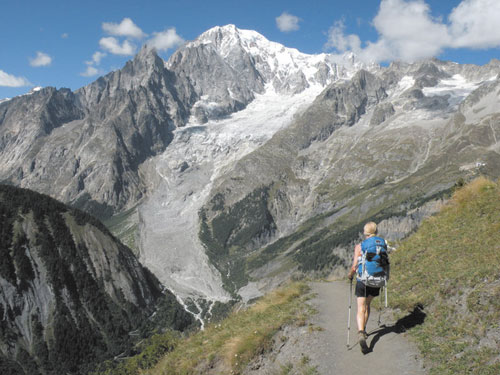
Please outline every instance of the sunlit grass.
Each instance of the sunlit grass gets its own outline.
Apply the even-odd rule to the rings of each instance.
[[[303,283],[294,283],[277,290],[262,298],[254,305],[248,309],[233,313],[225,320],[218,324],[210,324],[204,331],[200,331],[179,343],[177,347],[163,358],[154,369],[147,371],[150,375],[163,374],[200,374],[210,368],[217,368],[219,374],[237,374],[257,355],[269,349],[272,344],[273,337],[284,324],[300,324],[307,312],[309,307],[305,304],[308,287]]]
[[[493,336],[498,334],[498,325],[500,321],[500,188],[498,184],[485,178],[479,178],[457,191],[440,214],[427,220],[416,233],[402,243],[391,257],[391,275],[390,288],[392,299],[390,304],[404,311],[412,310],[415,305],[422,304],[427,315],[424,323],[409,331],[414,335],[425,358],[432,366],[431,374],[455,374],[462,373],[485,374],[500,374],[500,350]]]

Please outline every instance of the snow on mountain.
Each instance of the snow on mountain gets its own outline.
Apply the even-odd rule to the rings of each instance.
[[[423,94],[428,97],[449,95],[449,100],[450,107],[455,108],[473,91],[483,84],[485,80],[478,80],[474,81],[468,80],[460,74],[456,74],[448,79],[442,79],[436,86],[423,88]],[[497,77],[493,77],[488,80],[493,80]]]
[[[148,162],[147,173],[153,174],[148,179],[160,181],[139,209],[140,223],[140,259],[162,282],[165,286],[176,293],[180,300],[190,300],[195,302],[199,298],[224,301],[230,297],[223,287],[219,271],[210,264],[204,248],[199,239],[199,212],[210,192],[214,181],[237,161],[266,142],[279,130],[289,125],[298,111],[307,107],[327,85],[340,79],[348,79],[361,68],[366,67],[350,53],[340,57],[326,54],[308,55],[268,40],[256,31],[241,30],[232,25],[210,29],[195,40],[187,44],[166,63],[167,68],[177,71],[185,70],[187,57],[204,55],[206,64],[214,63],[218,68],[201,66],[199,62],[190,62],[187,68],[193,70],[192,77],[200,73],[200,69],[208,69],[206,74],[218,77],[216,87],[210,87],[207,81],[195,82],[201,96],[194,106],[195,111],[187,125],[174,131],[174,138],[163,154]],[[225,117],[211,118],[210,113],[219,110],[222,102],[242,95],[232,82],[226,82],[221,77],[231,77],[231,70],[237,73],[244,69],[255,69],[259,75],[248,74],[245,79],[263,80],[263,88],[252,81],[248,86],[255,88],[253,98],[246,107]],[[206,119],[201,126],[195,110],[201,107]]]
[[[163,284],[176,293],[181,300],[202,298],[214,301],[225,301],[229,299],[229,295],[222,286],[220,273],[210,264],[204,248],[199,239],[199,212],[212,188],[213,182],[238,160],[263,144],[278,130],[288,125],[296,113],[308,106],[323,88],[314,86],[295,96],[284,96],[277,93],[270,86],[265,94],[260,95],[244,109],[223,120],[217,121],[213,120],[200,127],[196,122],[176,130],[173,141],[162,155],[151,161],[156,174],[161,178],[160,184],[139,209],[140,218],[141,260],[160,280]]]
[[[199,212],[209,197],[216,181],[234,166],[236,162],[268,141],[277,131],[290,125],[300,109],[308,107],[327,85],[340,80],[350,80],[361,68],[381,75],[389,69],[360,63],[352,53],[339,56],[325,54],[309,55],[268,40],[256,31],[238,29],[233,25],[212,28],[187,44],[165,64],[168,68],[189,76],[200,95],[187,125],[174,131],[174,138],[164,152],[147,163],[148,179],[160,181],[139,208],[140,224],[140,250],[142,262],[171,290],[183,301],[203,299],[225,301],[230,297],[222,285],[220,273],[209,261],[199,237]],[[422,64],[395,66],[390,71],[396,76],[391,82],[388,77],[382,78],[388,94],[387,108],[381,106],[378,121],[370,120],[376,116],[370,112],[360,123],[366,123],[366,130],[390,117],[394,127],[406,126],[414,119],[431,118],[442,112],[448,112],[480,83],[446,71],[431,62]],[[221,106],[233,99],[249,101],[245,108],[232,112],[228,116],[211,117]],[[196,116],[196,108],[204,110],[205,121]],[[234,77],[239,74],[240,83],[226,81],[226,77]],[[241,92],[242,87],[254,90],[251,94]]]
[[[200,35],[196,40],[187,44],[185,48],[194,48],[204,45],[212,45],[223,59],[234,66],[243,52],[253,58],[255,68],[266,83],[271,82],[278,93],[293,94],[300,92],[312,85],[318,84],[324,86],[338,79],[351,77],[353,73],[362,68],[369,69],[377,68],[375,64],[368,66],[357,60],[354,54],[348,53],[341,56],[322,53],[315,55],[304,54],[293,48],[288,48],[278,43],[270,41],[256,31],[239,29],[233,25],[227,25],[221,27],[217,26]]]
[[[21,95],[21,96],[26,95],[30,95],[43,89],[43,87],[38,86],[33,88],[28,92],[26,93]],[[4,99],[0,99],[0,104],[11,100],[13,98],[2,98]]]

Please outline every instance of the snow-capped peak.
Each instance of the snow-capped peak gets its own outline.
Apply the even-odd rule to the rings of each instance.
[[[203,45],[213,45],[219,55],[231,64],[232,61],[239,61],[242,54],[249,54],[255,62],[255,68],[267,82],[271,82],[277,91],[289,93],[295,93],[300,92],[311,85],[317,85],[324,86],[340,78],[348,78],[361,68],[369,68],[358,60],[354,54],[348,53],[341,56],[322,53],[312,55],[303,53],[294,48],[288,48],[283,45],[269,40],[256,31],[239,29],[234,25],[227,25],[212,28],[203,33],[194,41],[186,45],[187,49]]]
[[[39,86],[35,87],[33,87],[30,91],[24,94],[19,95],[21,96],[28,95],[31,95],[43,89],[43,87]],[[0,104],[11,100],[13,98],[2,98],[4,99],[0,99]]]

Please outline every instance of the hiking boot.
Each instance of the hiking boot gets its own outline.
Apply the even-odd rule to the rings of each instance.
[[[369,352],[369,349],[366,342],[367,336],[366,332],[364,330],[360,330],[359,332],[358,330],[358,339],[361,349],[362,353],[365,354]]]

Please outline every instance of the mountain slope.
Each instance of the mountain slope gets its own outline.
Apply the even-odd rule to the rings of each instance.
[[[300,93],[312,85],[323,86],[333,80],[348,75],[349,71],[329,60],[328,55],[314,56],[306,55],[269,41],[259,34],[229,26],[210,29],[196,40],[182,47],[165,63],[155,52],[146,46],[121,69],[110,73],[89,85],[74,92],[64,89],[46,88],[0,103],[0,180],[41,192],[103,217],[134,207],[156,182],[143,179],[141,167],[144,161],[163,152],[172,139],[172,130],[185,125],[191,119],[203,123],[210,119],[220,119],[244,108],[259,94],[265,93],[267,85],[272,85],[280,92]],[[264,49],[267,57],[263,60],[260,54]],[[354,63],[346,58],[341,64]]]
[[[145,193],[145,183],[140,178],[138,172],[139,165],[149,157],[163,151],[171,139],[171,130],[183,122],[187,114],[172,85],[172,77],[164,67],[163,62],[154,52],[144,49],[120,71],[109,73],[92,84],[73,93],[66,89],[45,88],[30,95],[18,97],[0,105],[0,158],[1,162],[0,179],[19,186],[33,189],[102,216],[108,216],[114,212],[135,204]]]
[[[424,323],[411,331],[428,363],[432,374],[450,374],[463,373],[494,374],[500,372],[500,331],[498,325],[500,314],[499,298],[500,294],[500,235],[500,189],[498,184],[484,178],[479,178],[455,192],[448,205],[436,216],[426,221],[417,232],[403,242],[391,258],[392,264],[390,288],[392,304],[404,311],[420,305],[427,315]]]
[[[161,281],[197,312],[207,310],[200,299],[225,301],[232,296],[247,300],[261,294],[261,290],[296,271],[329,273],[345,263],[345,246],[356,238],[363,222],[370,218],[397,226],[398,239],[413,229],[435,204],[431,202],[447,193],[457,180],[482,172],[495,177],[499,171],[498,80],[500,61],[494,60],[482,67],[431,60],[411,64],[394,63],[387,67],[361,65],[353,55],[308,55],[273,42],[255,32],[230,25],[212,28],[176,51],[166,63],[146,47],[122,68],[75,92],[47,88],[0,104],[0,179],[38,190],[101,216],[116,215],[108,222]]]
[[[155,309],[162,294],[159,283],[151,273],[141,266],[130,250],[116,240],[100,222],[83,212],[71,209],[50,198],[31,191],[0,184],[1,255],[0,263],[0,364],[8,374],[43,374],[84,373],[98,362],[128,348],[130,344],[129,332],[139,327]],[[182,328],[192,322],[181,313],[172,327]],[[172,308],[184,311],[178,304]]]
[[[359,64],[345,56],[346,67],[332,61],[328,55],[307,55],[269,41],[256,32],[238,29],[229,25],[211,29],[173,54],[167,63],[168,68],[192,82],[200,99],[194,104],[191,118],[186,126],[175,130],[173,140],[160,156],[150,159],[144,166],[145,179],[158,182],[137,209],[140,259],[163,283],[176,292],[183,299],[228,300],[229,294],[222,286],[221,278],[227,280],[227,268],[214,269],[199,238],[199,213],[214,182],[228,170],[241,158],[261,146],[278,131],[291,123],[295,114],[304,110],[329,82],[350,76]],[[294,77],[299,73],[304,76],[304,84],[294,86]],[[228,115],[236,101],[242,110]],[[291,92],[281,89],[282,84],[295,87]],[[230,281],[224,285],[234,291]]]
[[[243,158],[216,181],[203,209],[201,236],[220,269],[230,269],[227,257],[239,256],[238,273],[240,279],[243,270],[258,283],[261,278],[280,269],[286,273],[298,266],[301,271],[330,271],[336,266],[345,267],[346,258],[344,248],[356,239],[365,220],[404,219],[411,210],[446,193],[460,177],[466,178],[479,172],[498,177],[500,162],[498,110],[500,102],[498,74],[500,70],[497,60],[474,71],[471,67],[432,60],[420,63],[396,65],[371,73],[360,71],[349,81],[332,83],[315,100],[312,105],[289,126],[279,131],[266,144]]]

